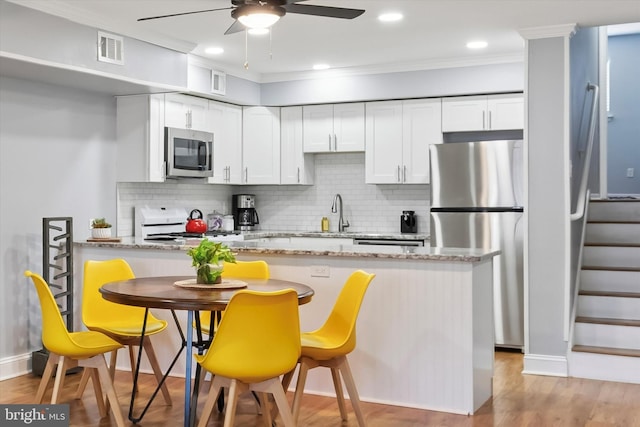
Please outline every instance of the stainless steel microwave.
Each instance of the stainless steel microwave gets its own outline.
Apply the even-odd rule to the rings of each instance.
[[[195,130],[165,127],[165,151],[166,173],[166,178],[205,178],[213,176],[213,133]]]

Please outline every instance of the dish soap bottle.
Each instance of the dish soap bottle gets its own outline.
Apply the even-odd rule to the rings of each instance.
[[[321,231],[324,232],[328,232],[329,230],[329,221],[327,217],[323,217],[321,221]]]

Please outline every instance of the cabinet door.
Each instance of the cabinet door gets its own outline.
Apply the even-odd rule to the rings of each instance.
[[[501,130],[524,129],[524,99],[522,94],[509,94],[507,95],[488,96],[489,128],[492,130]]]
[[[334,136],[333,151],[344,152],[353,152],[364,151],[365,147],[365,108],[364,103],[350,103],[346,104],[335,104],[333,107],[333,128]]]
[[[442,143],[441,118],[441,99],[426,99],[420,100],[403,101],[403,108],[402,157],[403,161],[402,170],[402,182],[409,184],[424,184],[429,183],[429,145]]]
[[[208,118],[208,100],[181,94],[165,94],[165,125],[169,127],[207,131],[212,132],[211,124]]]
[[[333,105],[315,105],[303,107],[303,146],[304,152],[310,153],[323,152],[330,152],[333,147]]]
[[[214,153],[213,155],[214,173],[213,177],[209,178],[209,183],[237,184],[241,183],[242,131],[242,108],[237,106],[211,101],[209,104],[209,118],[214,136]]]
[[[279,107],[244,107],[243,112],[243,180],[243,184],[280,184],[280,124]]]
[[[468,97],[463,97],[447,98],[442,100],[442,132],[477,131],[487,129],[486,125],[487,117],[487,96],[470,96]]]
[[[393,184],[401,182],[402,151],[402,134],[403,130],[402,113],[402,101],[383,101],[366,103],[366,121],[365,125],[366,135],[365,166],[365,182],[376,184]]]
[[[303,151],[303,128],[302,130],[303,116],[302,107],[297,106],[295,107],[281,107],[281,184],[313,184],[314,171],[313,168],[313,154],[305,154]]]
[[[134,96],[117,97],[117,120],[116,133],[117,145],[116,168],[116,181],[121,182],[163,182],[165,178],[164,155],[164,95],[140,95]]]

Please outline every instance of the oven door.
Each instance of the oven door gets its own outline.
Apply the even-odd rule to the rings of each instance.
[[[165,130],[165,159],[167,167],[167,178],[174,178],[186,177],[197,178],[204,178],[213,176],[212,158],[213,144],[213,133],[186,129],[179,129],[166,127]]]

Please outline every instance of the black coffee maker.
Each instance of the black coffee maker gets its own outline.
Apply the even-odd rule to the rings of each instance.
[[[255,225],[259,224],[259,218],[255,206],[255,195],[247,194],[239,194],[233,195],[232,202],[232,209],[235,222],[235,226],[236,230],[245,231],[249,231],[254,230]]]
[[[415,211],[411,211],[407,210],[402,212],[400,224],[401,224],[401,233],[417,233],[417,219],[415,213]]]

